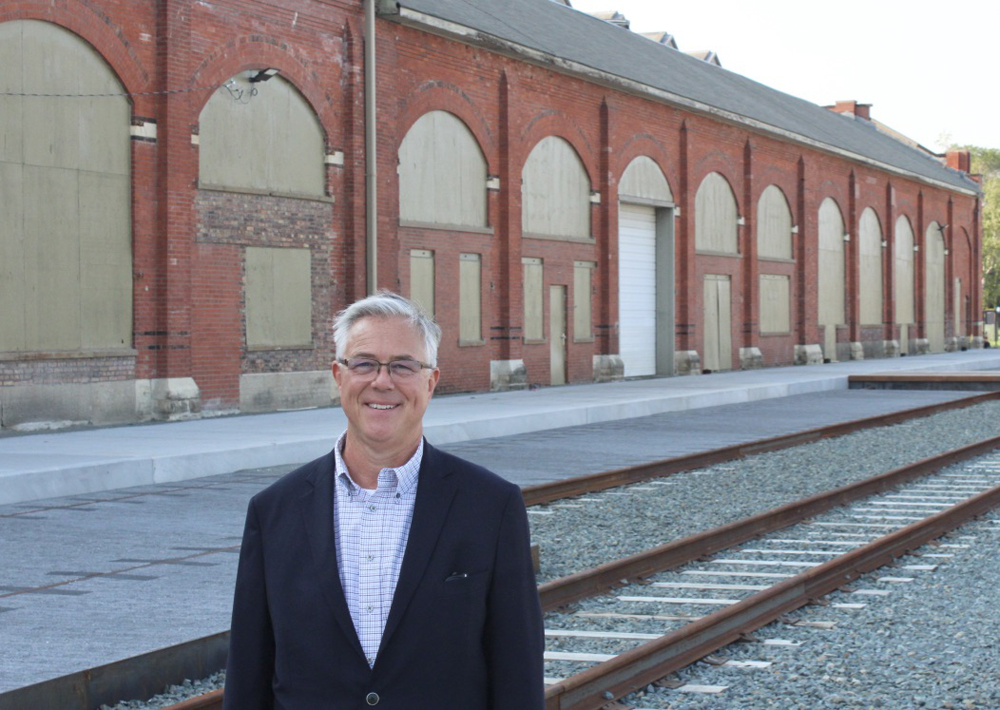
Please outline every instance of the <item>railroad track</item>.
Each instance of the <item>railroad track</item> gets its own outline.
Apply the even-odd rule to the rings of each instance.
[[[866,429],[899,423],[1000,398],[1000,393],[986,393],[948,402],[905,410],[898,412],[725,447],[692,455],[596,474],[590,474],[525,488],[524,495],[526,505],[534,506],[690,470],[739,459],[750,455],[784,449]],[[544,608],[550,610],[598,594],[613,586],[654,574],[661,568],[665,569],[685,563],[684,550],[698,549],[696,545],[705,545],[704,555],[710,547],[732,544],[749,530],[755,535],[764,532],[760,515],[709,532],[700,543],[695,536],[636,555],[540,585],[540,593]],[[221,708],[221,691],[215,691],[172,706],[168,710],[195,710]],[[782,516],[810,515],[822,503],[811,498],[783,508]]]
[[[1000,505],[1000,455],[993,457],[998,465],[981,467],[974,474],[935,473],[953,465],[1000,449],[999,436],[754,516],[539,586],[546,617],[546,701],[548,710],[598,710],[715,652],[751,632],[810,603]],[[172,706],[171,710],[213,710],[221,707],[222,690]],[[616,632],[613,627],[622,619],[647,624],[645,631]]]
[[[612,586],[614,575],[575,575],[576,581],[562,580],[551,584],[547,606],[587,601],[569,613],[549,613],[546,624],[548,637],[546,707],[550,710],[596,710],[654,683],[808,604],[891,562],[1000,505],[1000,455],[991,456],[993,465],[962,474],[929,474],[971,456],[981,456],[1000,446],[1000,437],[850,486],[668,546],[638,556],[628,562],[612,563],[605,572],[627,572],[611,594],[594,595],[594,579],[605,579],[601,586]],[[648,639],[607,629],[616,619],[647,625]],[[872,487],[879,491],[874,495],[861,494]],[[877,590],[857,590],[861,593],[885,593]]]

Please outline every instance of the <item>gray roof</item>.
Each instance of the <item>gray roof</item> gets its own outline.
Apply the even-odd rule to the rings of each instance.
[[[547,0],[396,0],[400,10],[399,21],[457,37],[471,43],[549,63],[567,71],[584,70],[582,74],[683,106],[781,135],[862,162],[925,179],[966,192],[979,193],[979,186],[965,174],[947,167],[929,155],[878,131],[873,124],[862,119],[839,115],[817,105],[782,92],[566,6]]]

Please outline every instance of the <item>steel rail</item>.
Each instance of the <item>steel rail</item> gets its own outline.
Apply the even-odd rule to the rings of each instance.
[[[811,429],[795,433],[760,439],[692,454],[610,471],[581,475],[541,484],[525,487],[522,492],[526,506],[532,506],[646,480],[679,472],[730,461],[752,455],[810,443],[823,439],[844,435],[864,429],[895,424],[913,419],[1000,399],[1000,391],[975,395],[951,401],[911,408],[889,413]]]
[[[830,508],[892,487],[913,477],[932,472],[953,462],[984,453],[1000,446],[1000,436],[936,457],[767,512],[578,573],[540,585],[539,592],[543,610],[551,611],[588,597],[603,593],[627,581],[653,575],[772,531],[789,526]],[[755,454],[778,450],[879,426],[890,425],[946,411],[968,407],[1000,398],[1000,392],[991,392],[812,429],[797,433],[756,440],[686,456],[601,473],[584,475],[529,487],[523,490],[525,504],[531,506],[736,459]],[[220,710],[222,706],[222,689],[168,707],[164,710]]]
[[[752,539],[761,535],[793,525],[835,507],[891,489],[916,477],[923,476],[960,461],[987,453],[1000,447],[1000,437],[993,437],[850,484],[694,535],[540,585],[539,592],[543,610],[551,611],[631,581],[656,574]]]
[[[582,672],[546,689],[546,710],[599,710],[612,699],[618,699],[698,660],[792,611],[841,587],[864,574],[883,566],[1000,505],[1000,485],[947,509],[824,563],[659,638]]]
[[[221,710],[223,702],[223,697],[224,689],[221,688],[198,696],[193,697],[176,704],[168,706],[165,710]]]

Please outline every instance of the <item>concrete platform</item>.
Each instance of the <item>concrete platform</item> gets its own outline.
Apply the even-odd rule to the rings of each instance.
[[[326,452],[344,424],[339,408],[300,412],[105,429],[0,437],[0,489],[17,486],[35,493],[36,500],[0,505],[0,690],[0,707],[54,707],[36,703],[4,705],[5,696],[71,674],[89,678],[83,671],[228,630],[238,550],[247,500],[295,464]],[[937,356],[741,372],[507,393],[440,397],[432,403],[427,419],[428,439],[524,485],[648,461],[967,396],[965,392],[897,391],[848,391],[847,378],[852,373],[910,365],[952,371],[1000,367],[1000,351],[978,351]],[[36,498],[43,490],[61,491],[61,497]]]
[[[865,374],[857,374],[849,376],[849,389],[939,390],[979,392],[991,392],[1000,390],[1000,371],[972,371],[950,372],[920,371],[918,372],[881,372]]]
[[[347,423],[339,407],[304,411],[212,418],[111,428],[0,435],[0,505],[54,497],[93,493],[131,486],[172,483],[236,470],[305,462],[326,452]],[[985,349],[945,354],[716,373],[709,375],[633,380],[625,382],[554,387],[514,392],[440,396],[433,400],[425,418],[425,434],[432,443],[443,444],[714,406],[848,388],[848,376],[876,372],[1000,370],[1000,350]]]

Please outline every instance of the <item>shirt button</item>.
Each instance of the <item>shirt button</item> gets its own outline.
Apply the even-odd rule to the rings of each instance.
[[[366,559],[370,562],[374,561],[375,557],[372,555],[368,555]]]
[[[377,704],[380,699],[377,693],[371,692],[366,697],[366,701],[369,706],[373,706]]]
[[[368,613],[372,613],[373,611],[373,606],[368,606],[366,610],[367,610]]]
[[[371,512],[375,512],[376,508],[376,506],[375,505],[371,505],[370,504],[369,509]]]

